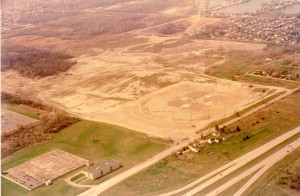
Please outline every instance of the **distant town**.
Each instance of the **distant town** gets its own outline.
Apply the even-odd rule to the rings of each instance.
[[[280,44],[295,44],[300,42],[300,19],[297,17],[290,17],[284,16],[276,18],[274,17],[245,17],[239,18],[213,25],[204,30],[204,32],[207,31],[208,35],[212,38],[230,39],[237,40],[244,40],[262,42],[270,42]]]

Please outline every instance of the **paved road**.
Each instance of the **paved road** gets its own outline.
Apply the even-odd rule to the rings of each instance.
[[[26,125],[38,122],[39,120],[23,115],[9,110],[5,108],[1,108],[1,131],[4,132],[8,132],[16,129],[20,126],[18,125]]]
[[[157,162],[162,159],[168,156],[179,149],[182,148],[187,145],[191,141],[187,141],[183,142],[179,145],[173,146],[170,148],[158,154],[144,162],[137,165],[112,178],[100,184],[95,186],[88,190],[78,195],[81,196],[96,196],[113,186],[127,178],[143,170]]]
[[[77,172],[79,173],[73,174],[73,175],[66,178],[64,180],[66,183],[74,187],[81,188],[90,188],[96,185],[87,185],[79,184],[75,182],[71,181],[72,178],[80,174],[81,174],[81,172]],[[83,176],[82,178],[84,178]]]
[[[183,195],[188,196],[194,195],[196,194],[207,187],[213,184],[219,180],[245,165],[251,161],[284,141],[296,134],[300,132],[300,126],[278,137],[248,153],[223,166],[206,175],[187,185],[181,188],[161,195],[162,196],[168,196],[180,193],[197,185],[201,184],[190,191]]]
[[[276,163],[294,150],[300,146],[300,139],[297,139],[297,140],[286,146],[285,147],[266,158],[262,161],[256,164],[250,168],[233,178],[225,183],[219,187],[218,187],[206,195],[209,196],[214,196],[218,195],[222,192],[241,180],[242,180],[251,174],[257,171],[258,171],[252,178],[237,191],[234,195],[235,196],[240,196],[262,175],[271,167]]]
[[[187,141],[181,142],[181,143],[166,150],[158,154],[144,162],[137,165],[112,178],[78,195],[81,196],[89,196],[98,195],[106,190],[110,188],[129,177],[143,170],[157,162],[162,159],[173,153],[187,145],[190,142],[198,138],[194,137]],[[265,107],[295,92],[300,90],[300,86],[299,88],[289,91],[286,93],[262,105],[257,108],[253,109],[246,113],[222,125],[219,126],[221,126],[225,125],[226,126],[239,120]],[[190,188],[204,180],[209,178],[212,176],[207,176],[209,177],[204,177],[194,182],[196,184],[184,186],[188,188],[185,188],[183,186],[183,190]],[[216,174],[229,167],[233,166],[232,164],[236,164],[235,162],[231,162],[231,165],[230,164],[226,164],[226,165],[214,171],[215,173]],[[214,131],[214,128],[206,130],[202,134],[203,136],[207,135]],[[255,152],[259,153],[259,149]],[[171,194],[164,194],[167,195],[173,195]],[[174,194],[178,193],[176,192],[176,190]],[[281,143],[280,141],[278,144]],[[246,158],[249,159],[249,157]]]

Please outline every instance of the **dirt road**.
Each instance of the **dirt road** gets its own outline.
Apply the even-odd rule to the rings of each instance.
[[[1,129],[3,132],[7,132],[18,128],[21,125],[26,125],[38,122],[38,120],[31,118],[27,116],[22,115],[4,108],[1,108]]]

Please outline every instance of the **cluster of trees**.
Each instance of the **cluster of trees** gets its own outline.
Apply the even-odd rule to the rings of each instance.
[[[133,3],[126,3],[129,1],[125,0],[122,0],[123,5],[112,10],[115,11],[122,12],[141,13],[158,13],[169,8],[180,7],[178,8],[186,6],[188,3],[181,0],[160,0],[150,1],[142,0],[136,1]]]
[[[236,129],[231,130],[231,129],[226,127],[226,126],[219,127],[219,126],[217,123],[215,126],[215,131],[220,131],[221,134],[225,133],[229,133],[240,132],[242,129],[238,126],[237,125]]]
[[[30,48],[17,45],[9,45],[3,44],[2,49],[1,70],[3,71],[11,69],[18,71],[22,75],[26,77],[44,77],[54,75],[66,71],[73,66],[76,62],[72,60],[73,56],[57,52],[47,51],[34,48]]]
[[[179,33],[185,31],[185,30],[188,26],[188,24],[181,23],[175,24],[177,23],[170,23],[166,25],[165,25],[160,28],[159,28],[158,32],[162,34],[169,35]]]
[[[280,58],[285,54],[299,54],[300,52],[300,45],[284,45],[268,44],[265,50],[266,52],[266,56],[270,58],[276,59]]]
[[[8,1],[2,1],[2,4],[6,12],[13,11],[13,14],[6,14],[6,18],[12,22],[16,19],[19,24],[36,24],[48,22],[58,20],[63,17],[69,17],[75,15],[82,14],[81,10],[88,9],[98,7],[109,6],[120,2],[124,2],[124,0],[103,0],[99,1],[91,0],[67,0],[59,1],[55,0],[41,1],[31,0],[27,0],[26,3],[13,4]]]
[[[11,102],[12,103],[17,104],[21,104],[31,106],[31,107],[40,109],[48,111],[50,111],[54,109],[50,106],[43,104],[39,101],[35,101],[30,99],[25,98],[22,96],[21,96],[14,94],[9,93],[2,91],[1,94],[1,99],[3,100],[7,100]]]
[[[2,133],[1,138],[2,136],[2,142],[6,142],[10,143],[9,148],[2,148],[2,155],[1,153],[2,158],[10,155],[19,150],[35,143],[39,143],[50,139],[52,133],[56,133],[65,128],[80,120],[77,118],[66,115],[63,111],[57,111],[56,112],[43,116],[39,122],[32,124],[24,126],[20,126],[16,130]]]
[[[278,184],[283,185],[289,185],[289,187],[293,189],[300,190],[300,172],[295,172],[294,174],[290,173],[287,169],[287,176],[283,176],[282,178],[282,176],[278,177],[277,182]]]
[[[173,7],[175,5],[181,5],[181,0],[162,0],[150,2],[144,1],[129,2],[125,0],[103,0],[99,1],[91,0],[76,0],[56,1],[52,0],[48,2],[31,2],[29,7],[26,5],[21,5],[22,9],[16,11],[13,7],[8,7],[11,9],[5,14],[9,30],[14,24],[25,25],[30,24],[34,26],[26,29],[20,28],[16,28],[12,31],[6,32],[5,36],[13,37],[20,35],[39,35],[57,37],[68,40],[80,37],[87,38],[94,36],[105,34],[122,33],[141,28],[171,21],[182,16],[176,15],[168,15],[146,14],[150,12],[159,12],[169,7]],[[121,6],[111,9],[105,9],[105,7],[112,5],[116,3],[122,3]],[[44,24],[47,23],[49,28],[37,28],[39,24]],[[90,13],[85,11],[91,9]],[[13,15],[8,13],[14,11]]]
[[[4,92],[1,92],[2,99],[10,101],[11,103],[28,105],[32,107],[41,109],[48,112],[41,116],[41,120],[35,123],[24,126],[19,126],[16,130],[8,132],[4,132],[1,134],[2,142],[5,142],[9,144],[9,147],[5,147],[1,149],[2,151],[2,157],[6,157],[23,148],[35,143],[39,143],[49,139],[53,133],[56,133],[65,128],[79,121],[79,119],[68,115],[64,112],[39,102],[38,100],[34,100],[28,99],[26,97],[8,93]]]
[[[297,189],[295,190],[300,190],[300,172],[296,172],[296,173],[292,175],[290,184],[290,188]]]
[[[72,29],[69,36],[77,35],[81,35],[87,37],[100,35],[105,34],[118,33],[122,33],[130,31],[139,28],[145,27],[146,26],[142,19],[147,16],[143,14],[121,13],[108,12],[102,11],[98,11],[100,12],[95,12],[84,15],[79,15],[72,17],[63,18],[59,21],[57,21],[54,25],[58,27],[62,27]]]

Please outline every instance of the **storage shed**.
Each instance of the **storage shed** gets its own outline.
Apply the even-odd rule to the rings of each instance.
[[[120,164],[118,161],[114,160],[105,160],[98,162],[93,165],[89,166],[84,170],[81,172],[88,178],[94,180],[103,176],[111,172],[120,168]]]

